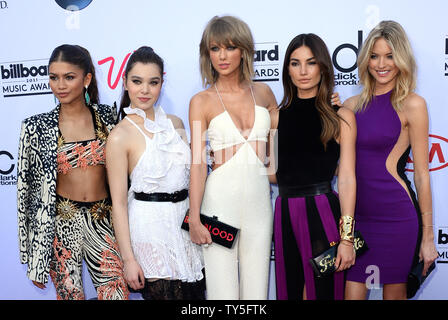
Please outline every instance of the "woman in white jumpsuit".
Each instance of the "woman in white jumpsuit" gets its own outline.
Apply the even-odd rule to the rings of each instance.
[[[267,299],[272,232],[272,208],[270,194],[266,156],[271,120],[269,111],[277,107],[274,95],[266,84],[252,82],[254,49],[253,39],[249,28],[243,21],[230,16],[212,18],[204,31],[200,46],[201,72],[206,89],[198,93],[191,99],[189,117],[191,134],[192,162],[190,176],[190,233],[192,241],[203,246],[206,280],[206,289],[207,299]],[[212,242],[210,233],[198,218],[200,213],[211,217],[216,216],[220,221],[240,229],[239,233],[231,249]],[[207,177],[206,144],[207,134],[214,159],[213,170]]]

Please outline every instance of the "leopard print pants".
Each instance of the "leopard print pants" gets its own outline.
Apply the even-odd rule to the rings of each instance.
[[[82,202],[74,201],[58,196],[57,201],[56,232],[53,244],[53,256],[51,264],[50,275],[55,286],[58,300],[85,300],[82,278],[82,259],[85,261],[99,300],[127,300],[129,296],[129,291],[123,276],[123,264],[119,252],[117,243],[114,236],[111,218],[111,202],[109,198],[94,202]]]

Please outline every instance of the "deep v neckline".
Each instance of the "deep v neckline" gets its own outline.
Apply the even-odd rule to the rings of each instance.
[[[230,114],[227,110],[220,94],[217,88],[216,83],[214,86],[220,101],[224,109],[224,114],[225,112],[228,116],[234,128],[238,133],[244,140],[245,142],[249,141],[250,138],[254,130],[254,129],[256,122],[256,115],[257,117],[255,98],[253,94],[252,88],[250,85],[249,87],[251,91],[254,102],[254,108],[253,106],[254,114],[254,119],[252,127],[246,139],[242,133],[242,130],[241,130],[237,127]]]

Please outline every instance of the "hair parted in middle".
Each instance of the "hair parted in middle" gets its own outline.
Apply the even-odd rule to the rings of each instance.
[[[318,86],[318,92],[316,98],[316,107],[319,113],[322,125],[321,141],[325,148],[329,140],[339,138],[340,130],[340,118],[336,111],[331,104],[331,99],[334,89],[334,73],[332,61],[327,47],[324,41],[318,35],[311,33],[306,34],[301,34],[292,39],[287,48],[285,55],[283,66],[282,77],[284,92],[283,98],[279,105],[280,107],[285,108],[289,107],[292,101],[298,94],[298,90],[292,81],[289,73],[290,57],[295,50],[303,46],[308,47],[311,51],[319,66],[321,74],[321,79]]]
[[[55,48],[52,53],[49,60],[49,66],[54,62],[65,62],[77,66],[83,70],[85,77],[89,72],[92,76],[89,87],[83,90],[85,95],[86,92],[90,95],[90,103],[95,104],[99,104],[99,96],[97,83],[95,71],[95,67],[90,54],[88,50],[82,46],[78,45],[63,44]]]
[[[223,17],[214,16],[208,23],[203,32],[200,44],[200,69],[202,80],[204,87],[208,85],[213,85],[218,80],[218,74],[212,65],[209,53],[211,43],[213,42],[220,46],[234,46],[240,48],[242,55],[242,60],[240,66],[240,82],[247,81],[252,81],[254,74],[253,62],[255,53],[253,36],[250,29],[246,23],[237,17],[231,16],[221,16]]]
[[[396,77],[396,83],[391,95],[391,101],[395,110],[400,110],[404,100],[409,94],[415,90],[416,84],[416,64],[410,42],[402,26],[397,22],[390,20],[386,20],[380,22],[377,26],[372,29],[364,42],[357,59],[359,78],[363,88],[354,110],[355,112],[363,110],[371,100],[374,95],[375,89],[375,80],[368,70],[369,61],[372,54],[373,47],[378,39],[384,39],[391,49],[393,60],[399,71]]]
[[[143,46],[134,51],[130,56],[123,74],[123,83],[127,79],[130,71],[134,66],[138,62],[145,64],[149,64],[152,63],[157,65],[160,71],[160,75],[163,80],[164,68],[164,62],[162,58],[156,53],[154,51],[151,47],[147,46]],[[131,101],[128,92],[123,87],[123,91],[118,114],[119,114],[119,119],[123,119],[126,115],[123,108],[129,107]]]

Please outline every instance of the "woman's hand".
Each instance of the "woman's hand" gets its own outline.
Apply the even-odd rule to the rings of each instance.
[[[424,276],[426,276],[426,274],[430,265],[437,259],[438,255],[438,253],[435,247],[434,241],[432,240],[427,240],[423,239],[421,245],[419,255],[420,261],[423,260],[424,262],[424,266],[422,274]]]
[[[207,244],[207,245],[212,243],[210,232],[208,230],[202,223],[198,221],[196,222],[190,220],[189,223],[189,229],[191,241],[196,244],[200,245]]]
[[[336,91],[334,94],[333,92],[331,99],[331,103],[332,105],[336,105],[341,107],[343,106],[340,99],[339,95]]]
[[[144,274],[143,271],[138,263],[135,259],[133,259],[128,261],[124,261],[124,268],[123,268],[125,280],[132,289],[137,290],[144,288],[145,282]]]
[[[47,286],[43,283],[38,282],[36,281],[32,281],[33,284],[40,289],[45,289],[46,287]]]
[[[336,272],[341,271],[348,269],[353,265],[354,265],[356,256],[354,248],[353,243],[350,242],[345,240],[341,240],[339,244],[337,252],[337,256],[335,264],[336,268]]]

